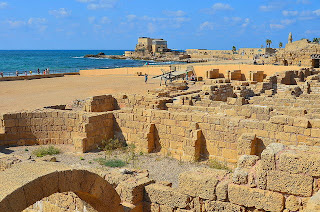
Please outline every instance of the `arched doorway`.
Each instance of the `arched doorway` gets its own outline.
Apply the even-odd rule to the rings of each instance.
[[[0,173],[0,181],[3,182],[0,188],[0,211],[13,212],[23,211],[26,208],[38,201],[55,193],[74,192],[79,198],[92,206],[95,210],[103,212],[123,211],[120,198],[116,191],[107,181],[97,174],[86,170],[71,169],[68,167],[61,165],[45,163],[22,163]]]

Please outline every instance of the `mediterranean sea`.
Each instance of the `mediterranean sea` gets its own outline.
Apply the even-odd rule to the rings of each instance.
[[[123,55],[126,50],[0,50],[0,72],[4,72],[4,76],[14,76],[17,70],[21,76],[27,71],[29,76],[29,71],[32,71],[33,74],[37,74],[38,67],[41,72],[45,69],[49,68],[51,74],[54,73],[58,73],[77,72],[82,69],[101,69],[125,67],[135,67],[144,65],[147,61],[135,60],[129,60],[131,59],[124,60],[104,58],[103,59],[93,58],[85,58],[82,56],[89,54],[98,54],[99,52],[103,52],[107,55]],[[168,63],[154,62],[150,61],[149,64],[154,65],[166,64]]]

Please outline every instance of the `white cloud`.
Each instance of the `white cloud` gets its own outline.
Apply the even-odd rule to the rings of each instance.
[[[28,26],[28,27],[33,28],[39,31],[39,32],[43,32],[49,27],[46,25],[47,19],[43,18],[29,18],[27,22]]]
[[[320,16],[320,9],[313,11],[312,13],[318,16]]]
[[[213,30],[214,28],[213,23],[209,22],[210,21],[206,21],[202,23],[202,25],[201,23],[199,29],[201,30],[199,31],[208,30]]]
[[[174,16],[179,17],[187,15],[185,14],[187,13],[181,10],[173,11],[165,10],[167,11],[163,11],[164,14],[168,16]]]
[[[308,0],[297,0],[297,4],[309,4],[312,3]]]
[[[296,20],[290,19],[283,19],[285,20],[281,20],[281,24],[288,25],[292,24],[296,22]]]
[[[296,16],[300,13],[297,11],[289,11],[286,10],[282,11],[282,14],[285,16]]]
[[[286,27],[284,25],[280,24],[270,24],[270,28],[273,29],[283,29]]]
[[[8,3],[6,2],[0,2],[0,9],[3,9],[7,7],[8,5]]]
[[[229,4],[219,3],[215,3],[212,7],[212,9],[215,13],[215,11],[224,10],[232,10],[235,8],[232,8]]]
[[[88,4],[87,7],[90,10],[105,9],[109,9],[114,8],[116,4],[119,1],[117,0],[76,0],[79,2]]]
[[[111,20],[107,17],[103,16],[105,17],[102,17],[100,22],[102,23],[100,24],[107,24],[111,23]]]
[[[275,11],[273,10],[278,10],[286,6],[287,4],[287,2],[285,1],[279,2],[281,1],[274,1],[270,2],[270,3],[266,5],[262,5],[259,7],[260,11],[266,12]]]
[[[70,9],[68,12],[68,10],[64,8],[61,8],[57,10],[51,10],[50,9],[49,14],[54,16],[58,18],[61,18],[70,16],[72,12]]]
[[[249,25],[250,21],[250,19],[249,18],[233,17],[224,17],[224,21],[228,22],[228,24],[232,24],[243,27],[247,27]]]
[[[307,30],[306,32],[305,30],[305,35],[308,36],[312,36],[313,35],[318,36],[320,34],[320,30]]]
[[[131,15],[127,15],[126,17],[129,22],[133,21],[134,20],[138,17],[137,16],[133,14],[129,14]]]
[[[249,25],[250,21],[249,17],[248,19],[247,17],[244,21],[244,23],[240,26],[245,27],[247,27]]]
[[[26,22],[25,21],[17,20],[9,20],[5,22],[10,25],[10,27],[15,28],[22,27],[20,26],[25,26],[26,24]]]

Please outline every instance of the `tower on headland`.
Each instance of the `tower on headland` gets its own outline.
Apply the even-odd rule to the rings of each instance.
[[[292,37],[292,33],[290,31],[288,38],[288,43],[292,43],[293,39]]]

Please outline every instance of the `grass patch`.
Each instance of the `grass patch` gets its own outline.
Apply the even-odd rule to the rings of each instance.
[[[225,164],[213,159],[212,159],[208,161],[208,165],[210,168],[217,169],[226,170],[232,172],[232,169],[231,169],[226,165]]]
[[[60,149],[57,148],[53,146],[48,146],[50,147],[41,147],[37,149],[32,152],[33,154],[34,155],[38,157],[42,157],[48,155],[56,155],[60,153],[61,152]]]
[[[107,160],[104,158],[99,158],[94,160],[96,161],[101,165],[103,165],[109,167],[114,167],[112,168],[119,167],[124,167],[127,163],[125,161],[118,159],[111,159]]]

